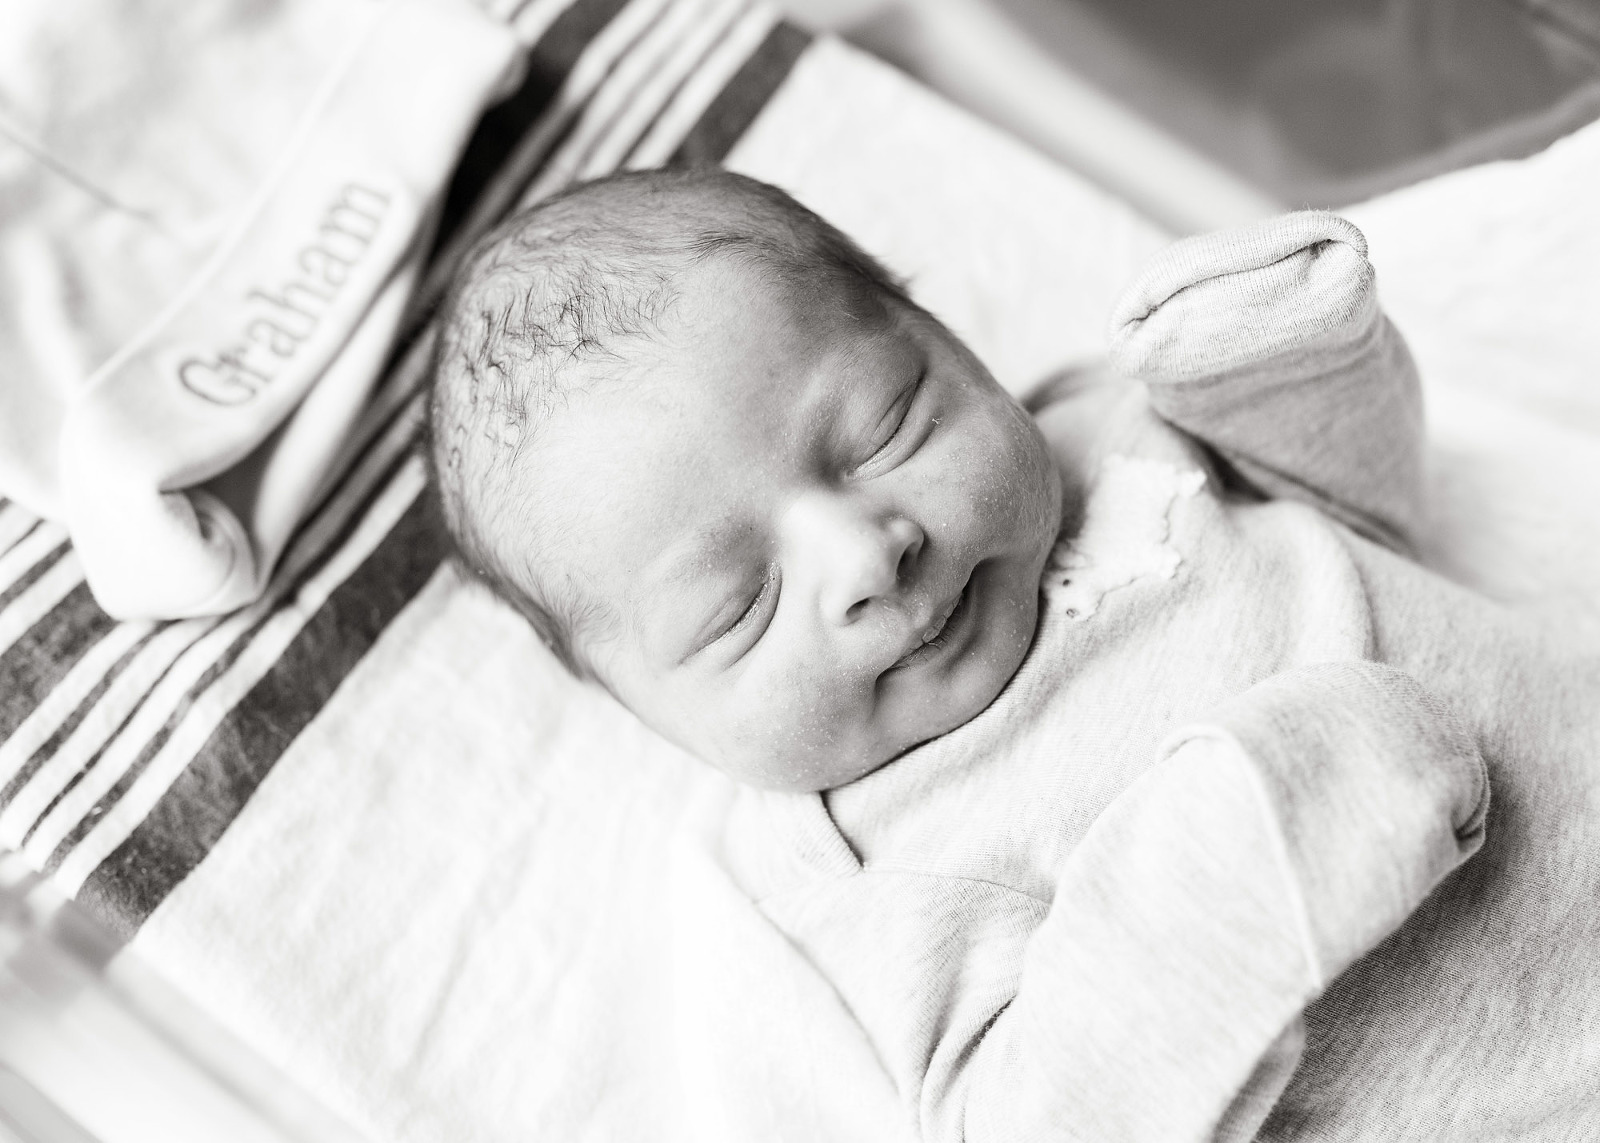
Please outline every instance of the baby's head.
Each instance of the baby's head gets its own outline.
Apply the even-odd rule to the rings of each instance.
[[[480,243],[466,261],[443,314],[431,415],[433,459],[446,520],[467,564],[525,615],[568,667],[599,682],[657,731],[740,780],[776,789],[815,790],[840,785],[969,719],[994,699],[1021,663],[1036,628],[1039,577],[1059,524],[1060,480],[1034,423],[958,340],[843,235],[775,188],[718,170],[626,174],[583,186],[515,217]]]

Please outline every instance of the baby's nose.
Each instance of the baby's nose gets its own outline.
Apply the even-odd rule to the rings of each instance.
[[[856,526],[845,529],[838,539],[832,574],[824,596],[824,611],[827,618],[839,624],[854,623],[871,611],[874,605],[894,598],[913,577],[925,540],[924,532],[911,520],[896,515],[881,521],[861,522]]]

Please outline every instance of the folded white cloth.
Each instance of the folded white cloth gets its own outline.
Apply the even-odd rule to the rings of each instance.
[[[117,617],[171,617],[224,612],[254,599],[326,474],[387,353],[429,237],[432,207],[484,105],[506,78],[516,53],[514,35],[470,4],[440,0],[292,0],[128,7],[111,0],[31,0],[0,13],[0,42],[28,55],[0,67],[0,129],[17,144],[0,168],[0,195],[17,206],[0,241],[0,372],[0,493],[67,525],[99,604]]]

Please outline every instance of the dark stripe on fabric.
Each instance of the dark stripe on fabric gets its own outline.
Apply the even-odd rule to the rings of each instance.
[[[86,584],[80,582],[62,601],[29,629],[0,658],[0,741],[7,740],[47,695],[92,647],[116,625],[95,603]]]
[[[155,635],[153,630],[127,650],[96,684],[85,698],[0,790],[0,806],[7,805],[60,748],[95,707],[127,666],[144,648]],[[158,675],[146,688],[146,692],[160,680]]]
[[[110,810],[162,749],[200,696],[245,653],[267,622],[284,609],[281,604],[267,612],[238,636],[209,663],[195,682],[191,684],[160,728],[145,742],[122,776],[60,843],[45,864],[46,872],[54,871],[100,817]],[[335,556],[358,527],[404,463],[409,453],[402,451],[333,538],[296,579],[297,586],[315,576],[327,562]],[[24,844],[59,801],[70,793],[73,787],[98,765],[104,752],[111,744],[110,738],[52,800],[25,834]],[[293,599],[293,587],[286,594],[284,599]],[[389,541],[387,535],[380,545]]]
[[[458,227],[532,124],[548,109],[582,52],[626,4],[628,0],[576,0],[555,21],[529,52],[525,76],[517,91],[487,111],[468,142],[446,195],[430,259],[453,237]]]
[[[41,525],[42,521],[36,519],[16,538],[0,550],[0,555],[2,555],[27,539]],[[2,512],[9,502],[0,499],[0,512]]]
[[[7,740],[90,649],[116,627],[118,623],[97,606],[86,583],[81,583],[4,653],[0,653],[0,742]],[[131,661],[133,652],[119,658],[66,723],[53,734],[18,775],[0,791],[0,806],[7,804],[21,786],[56,751]],[[331,539],[314,562],[300,573],[301,581],[313,574],[353,532],[396,467],[396,461]],[[367,442],[346,464],[345,473],[353,472],[384,439],[398,417],[406,415],[410,403],[401,400],[369,434]],[[70,549],[65,543],[40,562],[3,599],[9,599],[36,580]],[[302,532],[338,493],[340,485],[333,482],[307,513]],[[221,654],[230,663],[260,628],[257,623]],[[160,624],[134,647],[136,652],[170,624]],[[217,672],[213,667],[190,690],[191,695],[204,687]],[[155,689],[171,664],[143,687],[145,696]],[[85,767],[90,770],[100,757],[98,751]],[[78,780],[75,776],[58,801]],[[158,737],[165,741],[166,729]]]
[[[402,417],[411,415],[412,398],[397,399],[381,419],[365,428],[365,441],[345,460],[336,480],[330,480],[316,500],[309,504],[284,555],[293,551],[295,544],[315,526],[318,518],[344,490],[349,479],[387,439],[395,424]],[[388,473],[374,484],[374,488],[350,514],[334,539],[330,539],[317,559],[322,560],[343,541],[360,521],[376,494],[392,473],[394,466],[391,462]],[[411,348],[408,343],[396,347],[379,387],[374,390],[374,400],[378,390],[403,381],[398,375],[405,354]],[[300,571],[298,578],[302,580],[312,573],[309,569]],[[280,556],[280,562],[276,570],[281,571],[284,556]],[[418,430],[413,429],[410,433],[414,438]]]
[[[770,31],[761,44],[707,108],[672,156],[669,165],[707,165],[721,163],[789,74],[795,63],[811,41],[810,34],[786,22],[780,22]]]
[[[118,625],[95,604],[86,584],[80,584],[0,659],[0,735],[4,742],[58,684],[91,647]],[[141,649],[172,624],[160,624],[113,664],[87,697],[0,792],[0,807],[8,803],[92,710]],[[237,637],[188,690],[188,696],[134,762],[139,771],[167,738],[195,696],[238,657],[277,607]],[[299,583],[315,573],[348,540],[405,457],[402,451],[297,578]],[[381,443],[398,417],[405,415],[410,404],[401,401],[371,434],[365,446],[351,460],[345,471],[353,471]],[[115,731],[39,816],[39,821],[99,760]],[[142,686],[143,697],[150,695],[182,656],[182,650]],[[307,528],[339,489],[335,484],[316,505],[301,528]]]
[[[684,90],[697,76],[699,71],[707,66],[707,62],[738,27],[739,20],[737,17],[730,26],[724,27],[712,44],[708,46],[694,65],[676,79],[671,89],[660,101],[655,111],[636,133],[627,155],[618,166],[618,169],[633,169],[638,166],[637,157],[638,151],[652,135],[664,117],[674,112],[674,104]],[[749,14],[749,10],[745,9],[739,14],[740,18]],[[672,160],[670,155],[665,165],[672,166]]]
[[[430,496],[422,495],[411,505],[381,544],[317,611],[270,670],[218,728],[146,818],[114,852],[89,875],[77,898],[125,938],[131,937],[148,916],[205,857],[300,731],[310,722],[402,608],[415,597],[445,557],[445,548]]]
[[[13,583],[0,593],[0,614],[3,614],[5,610],[64,556],[70,547],[65,540],[44,555],[31,566]]]

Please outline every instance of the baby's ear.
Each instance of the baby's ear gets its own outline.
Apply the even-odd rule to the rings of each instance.
[[[1365,335],[1377,316],[1376,293],[1365,238],[1353,224],[1328,212],[1307,211],[1281,216],[1244,227],[1185,239],[1162,251],[1123,294],[1112,311],[1109,334],[1112,361],[1121,372],[1147,380],[1178,382],[1214,376],[1286,356],[1334,352]]]

